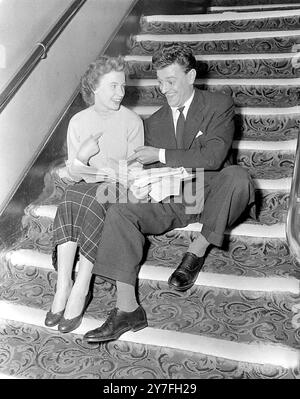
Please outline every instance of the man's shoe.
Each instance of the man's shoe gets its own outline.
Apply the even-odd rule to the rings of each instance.
[[[92,293],[90,290],[86,296],[85,303],[81,313],[76,317],[71,319],[65,319],[63,316],[59,322],[58,326],[58,330],[62,333],[68,333],[74,330],[79,327],[82,321],[83,315],[85,311],[89,305],[92,299]]]
[[[170,277],[168,281],[169,286],[174,289],[180,291],[184,291],[192,287],[197,278],[198,275],[204,263],[205,257],[199,257],[192,253],[186,252],[184,255],[182,260],[180,264]]]
[[[100,342],[105,341],[116,340],[124,333],[130,330],[135,332],[148,326],[146,314],[143,308],[140,305],[136,310],[132,312],[128,312],[122,311],[118,308],[114,308],[105,322],[102,326],[96,329],[89,331],[85,334],[83,338],[88,342]]]

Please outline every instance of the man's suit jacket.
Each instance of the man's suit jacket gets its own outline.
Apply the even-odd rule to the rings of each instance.
[[[191,181],[184,182],[180,198],[171,198],[171,202],[178,201],[185,204],[186,212],[199,215],[202,211],[206,195],[209,191],[209,181],[224,167],[232,165],[231,147],[234,133],[234,107],[232,98],[227,95],[200,90],[195,88],[195,93],[186,118],[183,140],[183,149],[177,148],[174,124],[170,106],[166,104],[144,122],[145,128],[145,145],[166,149],[166,164],[156,163],[147,165],[147,168],[158,167],[185,167],[190,172],[195,172],[196,167],[203,170],[197,172],[196,177]]]
[[[205,179],[210,179],[215,173],[223,168],[232,164],[231,148],[234,132],[234,107],[232,97],[218,93],[212,93],[195,88],[195,94],[186,118],[184,136],[184,149],[177,149],[176,139],[171,107],[167,104],[162,107],[144,122],[145,130],[145,145],[166,149],[166,164],[157,163],[148,166],[153,167],[161,166],[193,168],[203,168],[205,171]]]

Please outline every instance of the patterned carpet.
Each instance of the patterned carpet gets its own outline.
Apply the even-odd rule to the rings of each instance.
[[[229,234],[222,248],[213,248],[209,252],[201,273],[221,277],[238,277],[247,281],[252,277],[267,281],[274,277],[300,281],[300,264],[290,252],[287,241],[281,233],[286,222],[289,203],[288,185],[292,177],[295,161],[295,151],[288,141],[297,140],[300,120],[297,109],[299,102],[299,70],[292,61],[290,54],[300,38],[300,13],[295,0],[290,0],[295,15],[260,18],[251,17],[244,19],[202,22],[149,21],[146,14],[141,18],[139,35],[128,36],[128,52],[127,61],[131,80],[125,96],[125,105],[150,107],[162,104],[163,98],[155,83],[150,57],[163,43],[186,39],[196,53],[198,78],[198,85],[207,90],[224,92],[232,95],[237,108],[235,142],[244,144],[234,149],[235,162],[248,169],[261,186],[256,187],[257,221],[245,214],[238,224],[254,228],[274,228],[274,236]],[[43,323],[23,322],[12,314],[4,314],[1,305],[22,306],[27,316],[39,309],[43,314],[50,308],[55,290],[56,272],[49,267],[20,259],[16,262],[7,259],[6,255],[25,249],[48,260],[51,249],[53,214],[66,186],[59,177],[59,169],[66,151],[65,145],[59,145],[56,162],[49,163],[44,179],[44,186],[37,198],[24,211],[19,239],[0,253],[0,374],[23,379],[186,379],[299,379],[300,366],[286,367],[252,362],[232,360],[234,355],[228,357],[204,355],[197,346],[191,351],[168,347],[168,343],[157,345],[132,341],[120,340],[99,345],[91,345],[84,342],[81,333],[60,334],[56,329],[43,328]],[[299,293],[273,291],[243,290],[202,285],[196,285],[186,292],[173,291],[168,286],[167,281],[159,278],[154,271],[150,278],[140,278],[138,290],[140,302],[146,311],[150,329],[164,333],[174,332],[180,337],[202,337],[219,340],[225,346],[229,343],[262,347],[282,347],[297,353],[300,349],[300,314]],[[150,268],[170,273],[179,263],[191,237],[197,236],[197,232],[188,233],[174,231],[160,236],[148,236],[148,247],[143,270]],[[87,320],[100,323],[115,306],[116,290],[114,285],[97,277],[94,284],[93,299],[86,313]],[[235,6],[256,5],[257,1],[213,0],[209,6]],[[284,5],[273,0],[264,0],[263,5],[277,4],[277,9]],[[282,149],[270,149],[278,141],[284,142]],[[77,110],[81,107],[82,100],[79,95],[74,104]],[[201,33],[211,35],[209,40],[201,39]]]

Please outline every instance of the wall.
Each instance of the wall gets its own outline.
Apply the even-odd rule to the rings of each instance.
[[[48,138],[49,132],[54,126],[62,111],[71,99],[88,64],[98,56],[136,0],[88,0],[51,48],[46,59],[39,64],[0,116],[0,146],[1,150],[0,165],[0,213],[1,213]],[[9,2],[16,4],[25,1],[27,5],[38,5],[43,9],[48,2],[54,7],[56,0],[2,0],[1,7]],[[25,20],[29,20],[29,15],[35,7],[28,7],[28,15],[25,6],[22,10]],[[50,24],[45,23],[46,15],[43,23],[46,33],[53,20],[53,15],[49,18]],[[61,14],[61,10],[70,4],[70,0],[58,0],[66,6],[61,8],[57,20]],[[15,35],[22,35],[22,31],[16,29]],[[42,25],[37,23],[36,26],[39,31]],[[17,36],[10,41],[17,43]],[[54,9],[49,6],[48,10]]]
[[[1,44],[3,47],[2,54],[5,54],[5,62],[0,71],[0,90],[14,74],[22,63],[25,58],[32,50],[35,43],[39,42],[44,34],[59,17],[63,12],[72,2],[72,0],[44,0],[41,7],[41,0],[0,0],[0,14]]]

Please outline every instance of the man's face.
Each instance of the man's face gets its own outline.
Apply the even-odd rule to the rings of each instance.
[[[99,84],[95,92],[95,104],[98,109],[105,110],[118,110],[125,93],[125,76],[124,72],[111,71],[100,78]]]
[[[159,83],[159,87],[161,91],[166,97],[168,104],[172,107],[179,107],[183,105],[188,99],[191,95],[193,91],[193,84],[195,80],[196,71],[193,69],[186,73],[181,65],[175,63],[157,71],[157,78]]]

